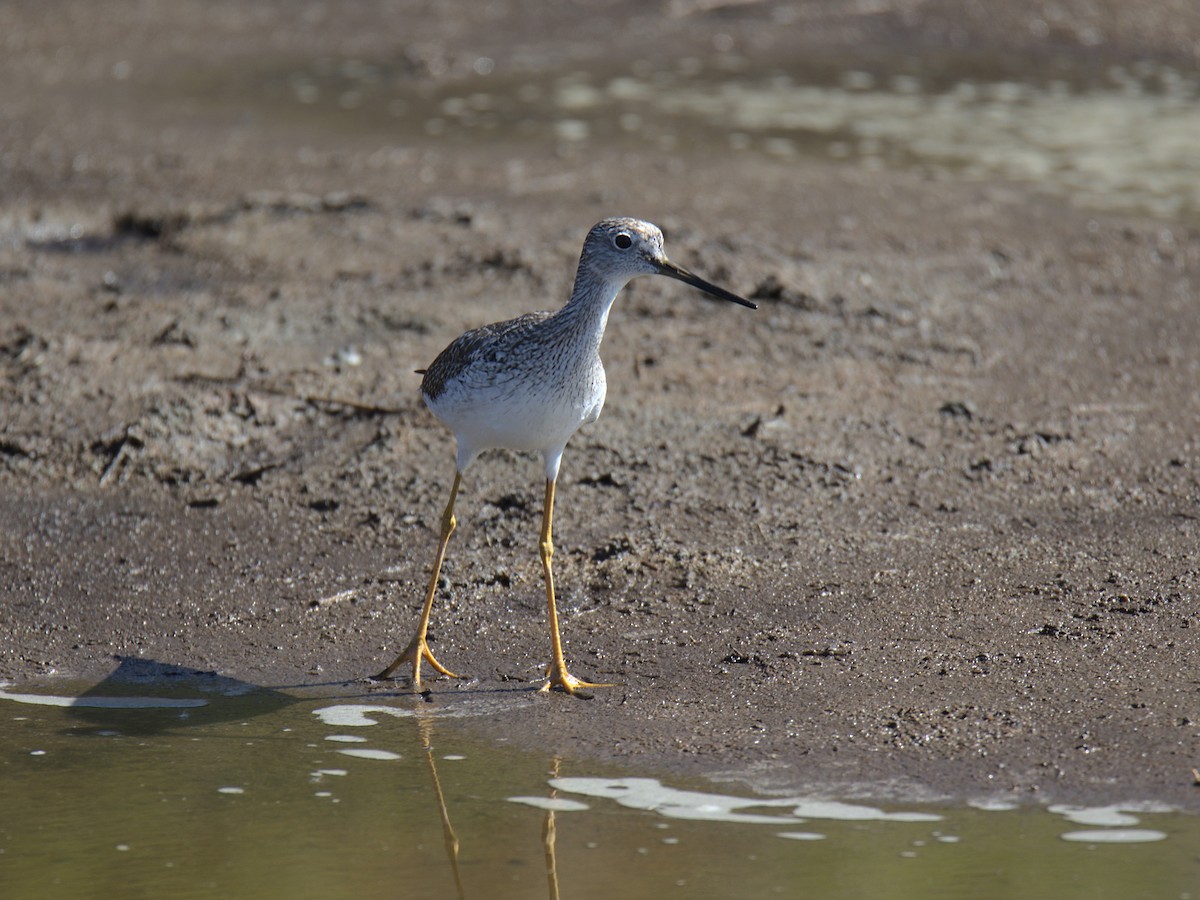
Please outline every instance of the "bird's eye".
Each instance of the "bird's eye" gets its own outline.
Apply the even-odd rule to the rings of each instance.
[[[630,235],[625,233],[618,233],[613,240],[614,244],[618,249],[625,250],[629,249],[632,245],[633,241]]]

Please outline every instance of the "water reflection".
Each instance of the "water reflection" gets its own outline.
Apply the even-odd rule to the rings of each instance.
[[[354,684],[261,688],[205,673],[127,664],[121,676],[97,685],[50,684],[0,688],[0,794],[0,881],[6,898],[98,895],[295,896],[547,897],[716,897],[812,894],[913,896],[987,894],[1001,880],[1010,895],[1066,897],[1180,895],[1200,876],[1192,849],[1200,840],[1197,818],[1119,804],[1101,807],[907,809],[798,796],[765,797],[509,749],[470,738],[470,717],[501,715],[529,698],[462,693],[433,706],[412,695],[381,696]]]
[[[556,850],[556,810],[553,804],[557,797],[557,790],[552,788],[549,795],[550,804],[546,810],[543,829],[543,840],[547,875],[548,889],[550,900],[558,900],[559,896]],[[558,777],[561,760],[556,757],[553,761],[551,771],[553,778]]]
[[[440,813],[447,856],[453,876],[457,896],[462,900],[465,896],[458,860],[460,844],[451,822],[434,759],[431,740],[433,725],[432,719],[424,715],[417,715],[417,725],[424,751],[434,793]]]
[[[363,725],[376,724],[378,720],[367,717],[368,712],[388,711],[384,714],[402,717],[409,714],[414,718],[418,737],[441,822],[445,854],[455,887],[455,895],[461,900],[467,897],[460,865],[461,844],[453,824],[434,753],[435,712],[418,707],[410,710],[364,704],[354,704],[349,707],[326,707],[316,712],[323,721],[352,722]],[[557,832],[556,813],[559,809],[586,810],[586,805],[558,799],[558,789],[553,786],[562,765],[561,757],[553,757],[549,772],[551,786],[544,797],[524,797],[515,799],[545,809],[541,835],[549,900],[556,900],[560,897],[556,849]],[[327,735],[326,740],[346,737],[339,735]],[[379,756],[368,756],[363,758],[388,758]]]

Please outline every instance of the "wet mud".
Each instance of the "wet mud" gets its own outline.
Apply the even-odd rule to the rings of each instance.
[[[555,559],[568,661],[582,679],[618,682],[589,701],[535,693],[549,652],[538,546],[541,463],[517,454],[491,453],[468,471],[429,638],[440,661],[471,678],[428,683],[430,703],[453,703],[458,693],[525,692],[518,708],[471,727],[545,750],[745,779],[761,790],[879,796],[1197,802],[1200,520],[1198,236],[1195,224],[1126,210],[1104,212],[1033,184],[797,151],[777,155],[637,120],[607,132],[560,112],[494,117],[479,99],[479,128],[447,127],[494,79],[543,86],[575,70],[687,73],[692,65],[803,73],[805,64],[902,75],[913,57],[993,59],[997,78],[1138,63],[1193,70],[1200,22],[1189,4],[1097,5],[1063,21],[1024,1],[972,18],[936,3],[850,14],[819,4],[608,4],[582,15],[500,3],[472,22],[437,5],[203,4],[9,5],[0,16],[5,51],[0,197],[0,678],[104,678],[122,655],[220,673],[258,684],[353,680],[379,670],[411,636],[453,471],[453,439],[420,404],[417,374],[461,330],[563,302],[586,228],[606,214],[638,215],[664,227],[673,260],[760,303],[755,312],[704,299],[665,279],[639,279],[616,301],[603,349],[610,389],[604,415],[569,444],[558,489]],[[348,87],[326,105],[303,100],[330,85],[306,72],[365,80],[363,59],[377,66],[390,112],[366,115]]]

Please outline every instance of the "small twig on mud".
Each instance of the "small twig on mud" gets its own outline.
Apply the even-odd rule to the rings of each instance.
[[[119,437],[110,442],[100,441],[93,445],[93,450],[97,452],[111,451],[112,455],[101,474],[99,480],[99,485],[104,486],[117,471],[128,455],[130,447],[137,449],[143,446],[142,440],[131,432],[129,425]]]
[[[122,441],[103,471],[99,480],[99,485],[104,486],[109,480],[111,476],[116,470],[118,465],[124,458],[126,454],[126,449],[128,445],[127,441]]]
[[[347,408],[358,414],[369,415],[396,415],[402,413],[406,410],[401,409],[361,403],[354,401],[314,395],[309,395],[304,398],[307,403],[314,405],[338,406]]]
[[[242,470],[229,476],[232,481],[252,486],[256,485],[263,475],[275,469],[281,468],[284,464],[282,461],[276,461]]]

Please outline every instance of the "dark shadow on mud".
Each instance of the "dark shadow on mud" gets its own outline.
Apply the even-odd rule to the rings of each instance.
[[[108,677],[80,695],[68,714],[82,723],[72,733],[102,735],[114,732],[129,735],[153,735],[196,726],[251,718],[274,712],[304,700],[273,689],[217,674],[142,658],[117,657],[118,666]]]
[[[441,690],[414,690],[403,682],[363,680],[272,685],[260,685],[224,675],[144,658],[117,656],[118,666],[103,680],[80,694],[67,713],[81,724],[70,732],[81,735],[108,735],[114,733],[147,736],[231,721],[244,721],[297,704],[320,701],[348,703],[394,703],[435,712],[460,702],[490,697],[516,698],[521,695],[536,697],[538,688],[524,684],[512,686],[471,682],[443,685]]]

